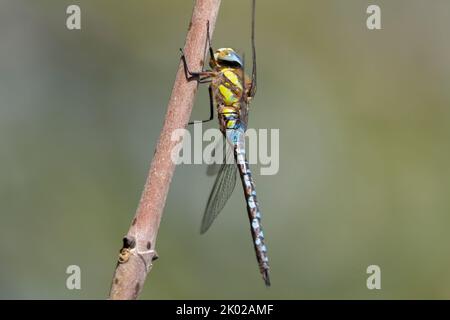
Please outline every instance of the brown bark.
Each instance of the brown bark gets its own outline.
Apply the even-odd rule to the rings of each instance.
[[[152,263],[156,257],[155,245],[158,231],[170,183],[176,166],[171,159],[171,152],[178,141],[171,141],[171,135],[174,130],[186,127],[190,117],[198,84],[194,81],[187,82],[182,62],[180,61],[176,78],[168,105],[166,116],[142,195],[135,215],[124,241],[124,245],[119,256],[119,261],[116,267],[109,296],[110,299],[137,299],[143,287],[146,278],[152,267]],[[211,34],[214,28],[220,5],[221,0],[196,0],[185,43],[184,51],[191,70],[201,70],[203,62],[208,20]]]

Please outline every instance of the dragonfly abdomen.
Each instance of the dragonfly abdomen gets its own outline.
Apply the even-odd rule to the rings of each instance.
[[[235,147],[235,157],[242,183],[247,204],[247,211],[250,222],[253,241],[256,255],[261,274],[267,286],[270,286],[269,271],[269,264],[266,245],[265,242],[263,230],[261,224],[261,215],[258,201],[257,199],[255,186],[245,153],[245,146],[242,139],[239,139],[234,143]],[[233,140],[236,135],[230,132]],[[228,131],[234,131],[233,129]]]

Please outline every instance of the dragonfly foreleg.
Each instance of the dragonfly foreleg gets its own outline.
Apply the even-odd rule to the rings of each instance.
[[[181,56],[181,58],[183,62],[186,79],[189,81],[192,80],[196,80],[200,82],[201,83],[205,83],[205,81],[209,81],[209,78],[213,77],[216,73],[212,71],[206,71],[194,72],[189,69],[188,64],[185,53],[184,53],[183,49],[180,48]]]

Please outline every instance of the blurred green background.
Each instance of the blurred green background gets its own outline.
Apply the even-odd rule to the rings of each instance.
[[[198,235],[201,216],[214,178],[206,176],[206,165],[186,165],[178,167],[172,183],[156,246],[160,256],[143,290],[143,299],[174,299],[221,298],[311,299],[450,298],[450,150],[449,146],[450,128],[450,1],[442,0],[363,1],[359,0],[259,1],[257,8],[257,37],[259,86],[250,117],[251,128],[280,128],[280,172],[274,176],[255,176],[271,260],[273,287],[265,289],[256,265],[242,193],[237,190],[210,231],[204,236]],[[103,0],[67,1],[45,0],[0,0],[0,299],[28,298],[99,299],[107,298],[118,251],[136,208],[163,120],[194,1]],[[215,47],[231,46],[250,55],[250,1],[223,0],[213,41]],[[65,10],[70,3],[82,6],[82,31],[67,31]],[[383,31],[368,31],[365,23],[368,4],[381,5]],[[82,290],[66,290],[66,267],[72,264],[82,267]],[[373,264],[381,266],[382,290],[366,289],[366,267]],[[208,114],[207,89],[201,89],[191,119],[205,118]]]

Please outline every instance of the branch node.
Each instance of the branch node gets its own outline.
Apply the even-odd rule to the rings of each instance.
[[[135,248],[136,244],[136,239],[132,236],[128,236],[128,235],[123,238],[123,248],[130,249],[131,249]]]

